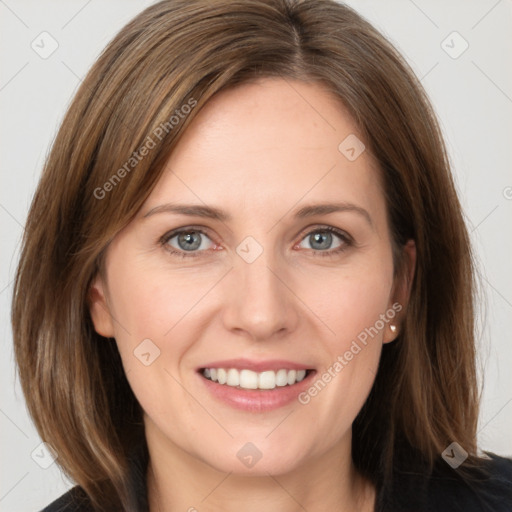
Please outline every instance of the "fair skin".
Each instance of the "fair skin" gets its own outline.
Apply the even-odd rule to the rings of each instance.
[[[282,359],[304,364],[320,377],[365,329],[369,328],[398,301],[405,309],[408,293],[406,281],[395,278],[386,206],[377,169],[367,150],[352,162],[337,149],[341,141],[358,130],[342,105],[318,84],[269,79],[220,92],[193,120],[168,161],[165,172],[135,219],[115,237],[106,254],[104,279],[96,277],[91,290],[91,315],[98,334],[115,338],[130,385],[143,409],[150,460],[148,491],[151,512],[177,511],[216,512],[278,510],[282,512],[309,511],[374,511],[375,488],[356,471],[351,458],[352,425],[373,384],[383,343],[393,342],[399,332],[399,314],[393,321],[398,327],[395,333],[388,322],[306,405],[296,400],[270,411],[238,410],[209,393],[198,368],[212,361],[235,358],[256,360]],[[171,202],[216,207],[231,215],[230,221],[165,212],[144,216],[155,207]],[[167,249],[189,254],[177,236],[161,243],[160,239],[172,230],[192,227],[206,232],[196,236],[200,244],[192,257],[178,257]],[[307,205],[333,202],[351,204],[349,209],[296,219],[295,211]],[[133,353],[146,338],[160,349],[160,356],[146,367]],[[250,235],[264,251],[251,264],[237,253],[237,246]],[[258,448],[262,458],[251,467],[242,464],[237,452],[249,442]],[[321,234],[328,225],[341,231],[348,239],[333,234],[322,246]],[[414,243],[405,246],[410,278],[414,267]]]

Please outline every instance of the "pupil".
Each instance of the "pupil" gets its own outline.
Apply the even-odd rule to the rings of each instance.
[[[321,249],[325,249],[329,247],[331,242],[332,236],[330,233],[326,232],[319,232],[313,235],[314,243],[320,242],[320,247],[316,247],[316,248]],[[324,242],[323,244],[321,243],[322,239],[323,237]]]
[[[188,251],[189,250],[197,249],[200,245],[199,234],[195,232],[190,232],[185,234],[181,234],[178,238],[178,242],[181,248]],[[195,240],[193,239],[194,235],[196,238]],[[182,241],[184,243],[182,246]]]

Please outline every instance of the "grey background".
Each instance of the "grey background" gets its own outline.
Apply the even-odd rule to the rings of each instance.
[[[512,344],[509,339],[512,327],[512,243],[510,234],[512,221],[512,0],[453,0],[449,2],[429,0],[357,1],[347,2],[374,23],[402,52],[424,84],[439,117],[447,141],[455,176],[476,252],[482,285],[479,321],[479,355],[485,383],[478,436],[481,448],[505,455],[512,456]],[[44,160],[64,112],[80,81],[106,43],[131,18],[153,2],[140,0],[62,0],[30,1],[0,0],[0,164],[1,168],[0,207],[1,232],[0,273],[1,338],[0,459],[0,511],[31,511],[40,509],[71,486],[58,469],[51,461],[50,455],[39,446],[41,442],[28,416],[15,372],[9,315],[12,284],[24,222]],[[42,46],[40,34],[46,30],[58,44],[56,52],[44,59],[32,49],[31,44]],[[464,47],[464,40],[470,45],[461,55],[454,58]],[[46,38],[44,48],[50,48],[51,40]],[[456,30],[463,39],[450,35]]]

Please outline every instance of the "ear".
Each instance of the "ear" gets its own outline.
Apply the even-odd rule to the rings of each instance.
[[[396,313],[395,317],[388,322],[386,326],[383,338],[383,343],[388,343],[395,340],[399,334],[402,326],[402,322],[409,300],[411,288],[415,273],[416,263],[416,248],[414,240],[409,240],[402,248],[402,267],[396,276],[392,291],[390,304],[388,304],[388,308]]]
[[[103,280],[98,273],[96,277],[93,281],[89,289],[88,296],[89,311],[94,325],[95,331],[102,336],[107,337],[114,337],[114,328],[109,306],[106,299],[105,286]]]

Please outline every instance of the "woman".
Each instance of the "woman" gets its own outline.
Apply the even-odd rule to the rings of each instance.
[[[475,373],[473,274],[470,247],[438,125],[422,87],[394,48],[351,8],[329,1],[256,0],[246,1],[166,0],[150,7],[129,23],[107,47],[84,81],[65,118],[47,162],[29,214],[15,288],[12,317],[17,363],[28,406],[43,440],[55,450],[60,465],[77,486],[45,510],[212,511],[244,510],[315,511],[510,510],[512,499],[512,461],[477,449],[478,390]]]

